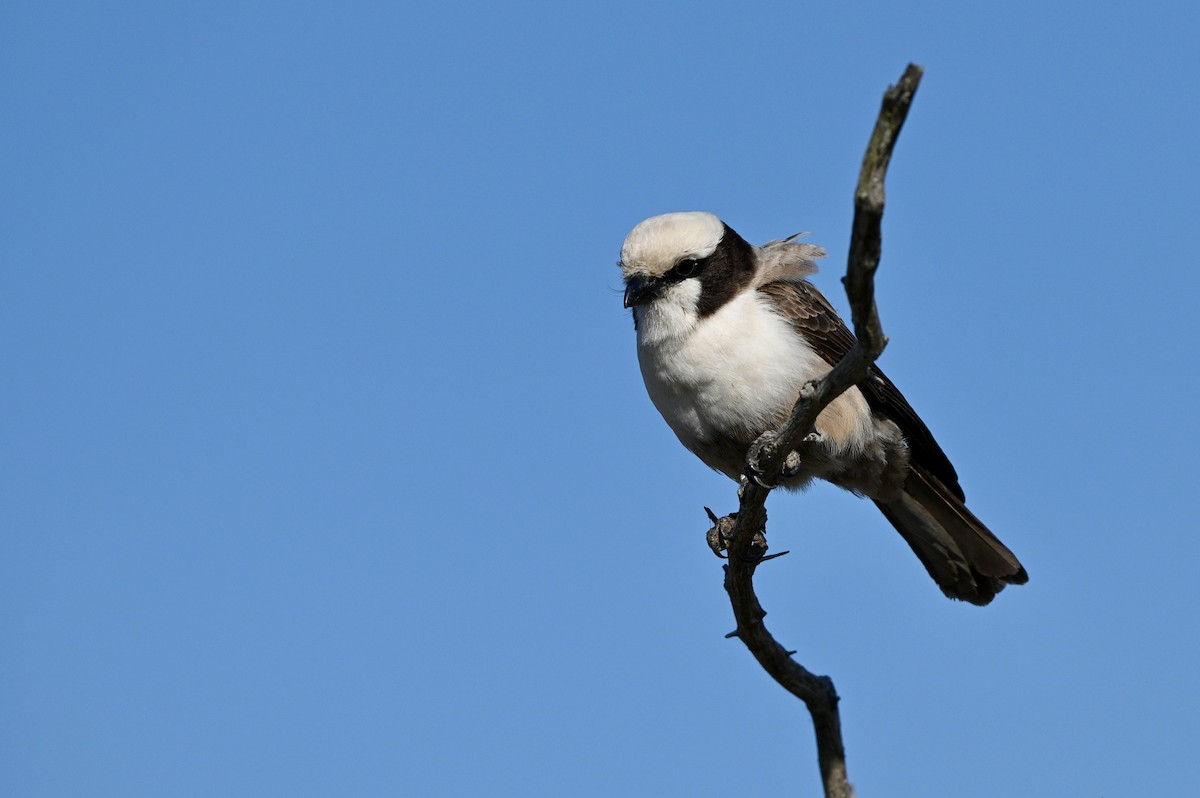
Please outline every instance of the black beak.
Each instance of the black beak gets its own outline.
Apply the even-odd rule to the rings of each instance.
[[[660,285],[657,281],[652,280],[640,275],[636,275],[627,280],[624,298],[624,308],[630,308],[642,304],[651,300],[659,293]]]

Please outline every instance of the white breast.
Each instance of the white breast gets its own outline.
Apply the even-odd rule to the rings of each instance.
[[[827,374],[829,367],[794,330],[789,322],[770,309],[769,300],[754,290],[743,292],[710,316],[698,320],[688,296],[666,297],[639,310],[639,363],[650,398],[682,443],[712,467],[736,477],[749,444],[762,432],[778,427],[790,412],[804,383]],[[856,388],[851,390],[820,417],[817,428],[839,448],[859,449],[873,430],[869,408]],[[729,456],[705,447],[713,441],[732,439],[742,449],[735,465],[729,462]]]

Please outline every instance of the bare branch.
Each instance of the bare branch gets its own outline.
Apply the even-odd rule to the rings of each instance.
[[[754,467],[766,485],[777,484],[787,457],[814,428],[818,414],[845,390],[869,378],[871,366],[887,344],[874,302],[874,276],[881,254],[881,222],[884,205],[884,180],[890,156],[924,70],[910,63],[897,85],[888,88],[863,162],[855,197],[855,212],[845,284],[851,308],[856,344],[824,379],[806,384],[786,425],[756,448]],[[836,690],[830,677],[815,675],[791,658],[791,653],[775,640],[762,622],[765,614],[751,584],[755,569],[765,558],[765,501],[771,488],[746,480],[739,492],[739,510],[735,515],[715,520],[709,535],[710,545],[715,536],[728,542],[728,562],[725,567],[725,583],[738,627],[730,636],[739,637],[770,676],[808,706],[815,728],[820,769],[826,798],[852,798],[853,790],[847,777]]]

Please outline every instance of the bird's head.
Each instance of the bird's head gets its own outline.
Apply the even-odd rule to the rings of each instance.
[[[634,308],[635,322],[641,328],[647,314],[662,317],[661,321],[674,328],[682,324],[688,326],[717,310],[752,281],[756,266],[756,250],[717,217],[708,212],[683,212],[654,216],[638,224],[628,235],[621,250],[620,266],[626,286],[624,303],[627,308]]]

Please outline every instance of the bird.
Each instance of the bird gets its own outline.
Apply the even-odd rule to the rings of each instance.
[[[624,240],[618,264],[624,281],[624,306],[632,310],[640,369],[650,399],[682,444],[708,466],[738,482],[745,475],[747,454],[760,435],[783,427],[805,383],[822,378],[852,347],[856,339],[829,302],[809,280],[825,250],[794,236],[754,247],[712,212],[679,212],[653,216],[637,224]],[[986,606],[1007,584],[1024,584],[1029,578],[1018,558],[967,508],[956,471],[930,431],[889,378],[875,365],[868,379],[839,396],[817,417],[814,433],[802,445],[797,466],[788,470],[778,486],[799,491],[818,478],[873,501],[910,547],[946,597]]]

